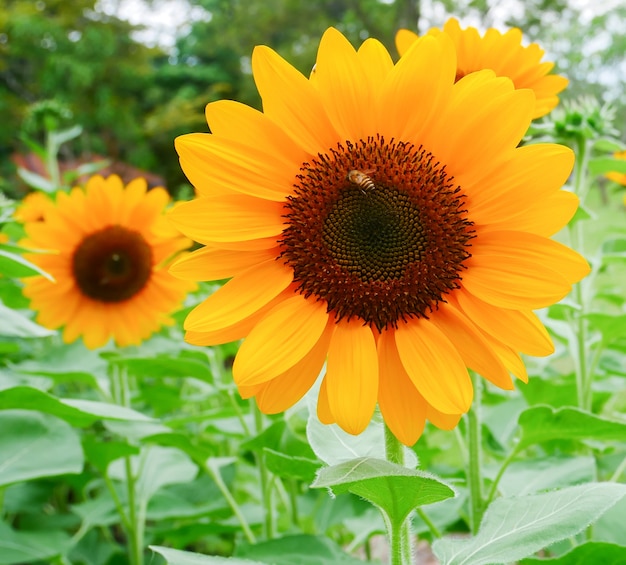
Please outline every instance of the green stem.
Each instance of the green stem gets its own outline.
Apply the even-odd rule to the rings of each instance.
[[[262,452],[258,451],[256,454],[256,462],[259,470],[261,494],[261,500],[264,511],[264,535],[265,539],[272,539],[274,536],[274,522],[272,496],[269,473],[266,466]],[[254,417],[255,427],[255,431],[257,435],[261,433],[263,429],[263,416],[258,408],[254,399],[250,399],[250,404]]]
[[[622,474],[626,468],[626,457],[620,464],[615,471],[609,480],[609,482],[618,482]]]
[[[207,475],[211,477],[224,497],[240,524],[243,532],[247,540],[250,544],[256,544],[256,539],[248,524],[244,515],[228,488],[224,482],[222,477],[218,470],[213,469],[213,467],[204,462],[201,466]]]
[[[586,307],[586,299],[582,281],[574,285],[574,299],[579,308],[575,315],[576,349],[576,374],[577,402],[580,409],[590,411],[592,407],[591,373],[588,371],[586,346],[587,340],[587,324],[585,319]],[[589,154],[587,140],[581,137],[576,144],[576,161],[574,173],[574,192],[578,195],[581,205],[584,204],[587,188],[587,167]],[[569,224],[570,243],[580,254],[584,256],[584,240],[581,223],[577,221]]]
[[[389,538],[391,565],[407,565],[411,563],[412,549],[410,526],[410,515],[401,523],[391,519],[383,512]],[[404,465],[404,447],[385,424],[384,428],[385,434],[385,451],[387,460],[398,465]]]
[[[515,448],[508,455],[502,464],[492,484],[484,503],[484,508],[487,508],[494,498],[500,481],[505,471],[516,456],[518,452]]]
[[[416,508],[416,512],[422,520],[426,525],[431,533],[435,538],[439,538],[442,536],[441,532],[422,509],[421,507]]]
[[[145,509],[139,509],[136,494],[136,482],[132,467],[131,457],[127,455],[123,457],[124,462],[125,478],[128,510],[128,514],[121,514],[126,531],[130,548],[129,556],[131,565],[144,565],[144,543]],[[111,389],[114,400],[117,404],[126,407],[130,407],[131,399],[128,376],[124,368],[114,364],[111,368]]]
[[[474,535],[478,532],[484,509],[482,471],[481,426],[482,381],[480,376],[473,374],[472,376],[474,388],[474,399],[470,410],[467,415],[468,429],[468,450],[469,454],[468,469],[468,482],[470,494],[470,516],[471,530]]]

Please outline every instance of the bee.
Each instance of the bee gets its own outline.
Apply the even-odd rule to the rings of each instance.
[[[373,169],[368,169],[363,172],[359,170],[349,170],[347,177],[348,181],[362,189],[360,190],[365,194],[367,190],[375,190],[376,188],[374,181],[367,175],[376,171]]]

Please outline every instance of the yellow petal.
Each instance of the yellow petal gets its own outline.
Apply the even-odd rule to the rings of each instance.
[[[350,140],[367,138],[374,130],[372,91],[368,87],[365,70],[361,65],[355,50],[345,37],[334,28],[330,28],[325,33],[320,43],[315,69],[314,82],[318,89],[320,98],[325,110],[340,138]]]
[[[264,112],[267,116],[281,127],[294,143],[312,155],[327,151],[329,147],[334,147],[339,139],[330,122],[322,104],[317,89],[298,71],[267,46],[258,46],[253,50],[252,65],[254,79],[262,99]]]
[[[348,322],[344,320],[337,323],[329,347],[326,378],[329,406],[331,412],[339,426],[347,432],[355,435],[361,433],[367,426],[373,414],[376,405],[378,385],[378,360],[375,340],[371,329],[357,322]]]
[[[298,402],[314,384],[322,369],[326,358],[330,337],[332,333],[332,326],[328,326],[326,330],[307,355],[294,366],[270,381],[259,385],[254,394],[259,409],[266,414],[275,414],[284,411]]]
[[[252,330],[240,348],[233,366],[233,377],[237,385],[250,386],[269,381],[293,367],[310,353],[322,335],[328,323],[328,316],[325,303],[304,298],[302,294],[297,294],[280,303],[263,318]]]
[[[488,342],[483,338],[480,332],[472,322],[457,310],[448,304],[442,304],[437,311],[432,313],[431,318],[432,323],[450,340],[462,358],[465,365],[480,374],[495,385],[506,390],[514,389],[513,383],[506,368],[500,359],[489,346]]]
[[[279,203],[237,194],[214,197],[202,197],[189,202],[182,203],[172,209],[169,215],[170,221],[183,233],[194,240],[206,244],[226,242],[255,240],[280,235],[285,226],[285,221],[282,217],[283,205]]]
[[[400,360],[393,337],[392,332],[383,332],[378,343],[379,362],[380,372],[378,398],[380,410],[385,422],[396,438],[406,445],[411,446],[418,440],[424,430],[426,414],[426,402],[418,391],[406,372]]]
[[[293,278],[293,272],[275,260],[271,260],[254,266],[232,279],[189,313],[185,321],[184,329],[199,332],[210,332],[224,329],[250,316],[259,310],[289,286]]]
[[[452,343],[436,326],[426,319],[415,319],[405,323],[400,323],[395,331],[395,341],[401,361],[407,373],[418,390],[429,404],[442,412],[452,414],[464,413],[469,409],[473,395],[472,384],[464,362]]]
[[[431,122],[438,118],[450,95],[455,73],[455,58],[452,44],[446,36],[439,38],[428,37],[421,39],[415,43],[396,65],[383,84],[380,101],[380,133],[389,139],[393,138],[415,142],[419,147],[422,134],[430,129]]]
[[[180,258],[169,267],[169,272],[173,275],[184,280],[201,281],[219,280],[235,276],[255,265],[277,257],[279,253],[278,249],[267,249],[247,251],[235,251],[208,247],[204,247]]]
[[[248,143],[212,134],[187,134],[176,139],[175,146],[180,156],[184,172],[200,194],[210,196],[213,191],[217,190],[221,193],[232,191],[254,197],[281,202],[291,192],[295,178],[298,173],[301,162],[291,160],[281,153],[273,152],[267,147],[261,144],[262,139],[252,140]]]
[[[518,351],[537,356],[546,356],[554,352],[554,345],[547,331],[541,322],[531,310],[512,310],[493,306],[468,293],[458,292],[455,296],[460,308],[477,326],[487,333]]]
[[[318,396],[317,411],[317,415],[320,422],[327,425],[334,424],[336,420],[330,409],[328,394],[327,378],[325,376],[321,383],[320,390]]]

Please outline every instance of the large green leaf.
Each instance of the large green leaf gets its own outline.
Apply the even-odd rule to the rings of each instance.
[[[626,547],[614,544],[602,542],[587,542],[577,547],[563,555],[550,559],[540,558],[530,558],[521,560],[518,565],[590,565],[598,563],[604,565],[622,565],[626,564]]]
[[[140,454],[131,458],[133,474],[137,479],[136,486],[136,494],[139,501],[145,507],[152,496],[163,486],[192,481],[197,474],[198,468],[185,453],[177,449],[152,445],[142,448]],[[108,472],[111,477],[122,481],[126,481],[126,471],[122,460],[115,460],[109,466]]]
[[[309,483],[315,479],[316,474],[322,463],[317,460],[285,454],[268,448],[263,448],[263,457],[268,468],[273,474],[284,478],[288,478],[298,480]]]
[[[519,423],[521,430],[521,438],[516,449],[521,450],[531,445],[557,439],[580,440],[623,441],[626,436],[626,423],[607,419],[574,407],[563,407],[556,410],[549,406],[535,406],[524,411],[519,418]]]
[[[236,556],[252,559],[260,562],[275,565],[362,565],[363,561],[350,556],[334,543],[326,538],[309,535],[294,535],[275,539],[252,545],[241,545],[237,547]]]
[[[0,248],[0,273],[11,278],[18,278],[27,277],[35,275],[39,275],[43,276],[51,281],[54,281],[53,277],[39,267],[18,254],[7,250],[6,248]]]
[[[593,481],[596,474],[596,460],[590,456],[578,456],[576,457],[545,457],[537,459],[515,461],[509,466],[499,482],[498,489],[505,497],[525,495],[556,488]]]
[[[0,520],[0,565],[7,565],[31,563],[46,560],[50,560],[66,553],[70,546],[70,539],[68,535],[61,531],[16,531]]]
[[[556,491],[523,497],[497,499],[487,509],[477,535],[469,539],[442,538],[433,543],[433,551],[443,565],[488,565],[513,562],[528,556],[558,541],[577,534],[592,523],[626,494],[626,485],[611,483],[590,483]]]
[[[367,500],[383,510],[393,522],[401,524],[415,507],[427,505],[455,496],[454,490],[434,476],[418,470],[414,470],[379,459],[369,458],[361,458],[320,469],[317,479],[310,485],[314,488],[331,488],[336,493],[351,492]]]
[[[0,336],[15,338],[30,338],[45,337],[56,334],[56,331],[47,329],[37,324],[19,312],[7,307],[0,302],[0,318],[2,321],[0,324]]]
[[[75,426],[87,426],[98,420],[114,420],[151,421],[148,417],[131,409],[116,405],[102,402],[78,399],[61,399],[37,389],[25,386],[19,386],[0,390],[0,409],[6,409],[17,408],[35,410],[53,415],[63,419]]]
[[[65,422],[47,414],[23,410],[0,411],[0,452],[2,456],[0,460],[0,486],[37,478],[65,474],[80,473],[84,462],[83,453],[77,432]]]
[[[246,559],[234,558],[229,558],[217,556],[208,556],[190,552],[182,551],[164,547],[154,546],[149,546],[150,549],[163,557],[168,565],[268,565],[258,561],[251,561]]]

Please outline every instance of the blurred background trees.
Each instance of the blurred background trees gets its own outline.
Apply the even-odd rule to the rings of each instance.
[[[587,93],[614,104],[618,112],[617,127],[624,132],[625,113],[623,95],[626,84],[626,5],[618,0],[541,0],[496,2],[485,0],[324,0],[313,2],[294,0],[48,0],[5,0],[0,6],[0,175],[5,180],[0,187],[10,191],[16,185],[11,155],[29,151],[25,138],[41,142],[52,112],[56,127],[83,126],[83,134],[65,146],[61,158],[105,156],[162,176],[171,192],[186,184],[173,149],[173,139],[184,132],[208,131],[204,117],[205,104],[224,97],[260,107],[250,70],[250,57],[255,44],[270,45],[307,75],[312,65],[319,36],[330,25],[336,26],[357,44],[370,35],[379,39],[395,54],[394,35],[400,26],[424,32],[431,26],[440,26],[451,13],[460,18],[464,25],[521,27],[528,41],[538,41],[547,51],[546,59],[556,61],[556,70],[572,80],[565,98]],[[161,11],[166,4],[189,16],[177,30],[171,26],[169,42],[156,31],[124,19],[131,4],[140,20]]]

